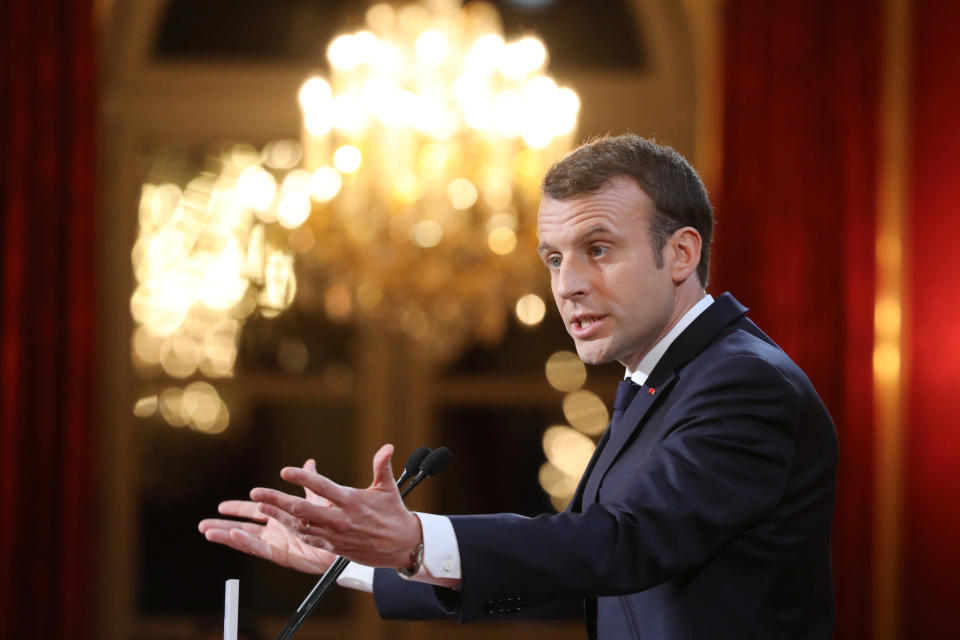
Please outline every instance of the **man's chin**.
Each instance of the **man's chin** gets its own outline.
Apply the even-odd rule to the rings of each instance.
[[[584,343],[576,342],[575,345],[579,358],[586,364],[591,365],[600,365],[605,364],[611,360],[605,357],[603,350],[592,348],[596,346],[589,343]]]

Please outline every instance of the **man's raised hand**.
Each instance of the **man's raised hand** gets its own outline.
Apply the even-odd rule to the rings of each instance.
[[[366,489],[343,487],[307,468],[286,467],[281,472],[282,478],[307,490],[308,499],[304,499],[271,489],[257,488],[249,494],[261,513],[278,522],[303,541],[368,566],[398,568],[408,566],[412,552],[423,538],[419,519],[404,506],[395,483],[390,462],[393,452],[393,445],[384,445],[375,455],[373,461],[373,483]],[[309,498],[311,493],[327,500],[329,504],[324,506]]]

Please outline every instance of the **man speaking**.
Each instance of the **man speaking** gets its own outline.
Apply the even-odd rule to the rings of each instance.
[[[222,502],[220,513],[245,520],[204,519],[199,528],[210,540],[304,571],[322,572],[337,553],[359,564],[341,583],[372,590],[382,616],[404,618],[457,617],[463,622],[524,612],[559,598],[584,597],[589,637],[667,639],[830,638],[833,618],[830,536],[838,448],[832,421],[806,375],[745,314],[747,310],[728,293],[714,298],[706,293],[713,215],[706,192],[694,169],[675,151],[634,135],[602,138],[579,147],[551,168],[543,180],[538,220],[540,257],[549,271],[555,302],[582,360],[593,365],[617,360],[626,368],[611,420],[565,513],[528,518],[507,514],[448,517],[408,512],[393,483],[389,444],[374,455],[374,484],[363,490],[339,486],[317,473],[313,464],[282,470],[282,478],[306,488],[306,499],[259,487],[251,492],[251,500]]]

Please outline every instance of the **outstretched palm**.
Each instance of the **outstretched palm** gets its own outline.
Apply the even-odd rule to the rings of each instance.
[[[206,539],[306,573],[323,573],[335,559],[334,554],[322,548],[308,544],[300,536],[286,528],[277,520],[262,514],[257,502],[237,500],[221,502],[218,509],[220,514],[246,520],[206,519],[200,522],[199,529]],[[329,501],[306,489],[306,496],[309,501],[322,506],[329,506]],[[304,469],[315,472],[315,463],[311,460],[304,465]]]

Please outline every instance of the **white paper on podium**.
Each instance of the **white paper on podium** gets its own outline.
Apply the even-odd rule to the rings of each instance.
[[[238,615],[239,599],[239,579],[230,579],[226,581],[225,588],[224,621],[224,629],[223,636],[224,640],[237,640]]]

